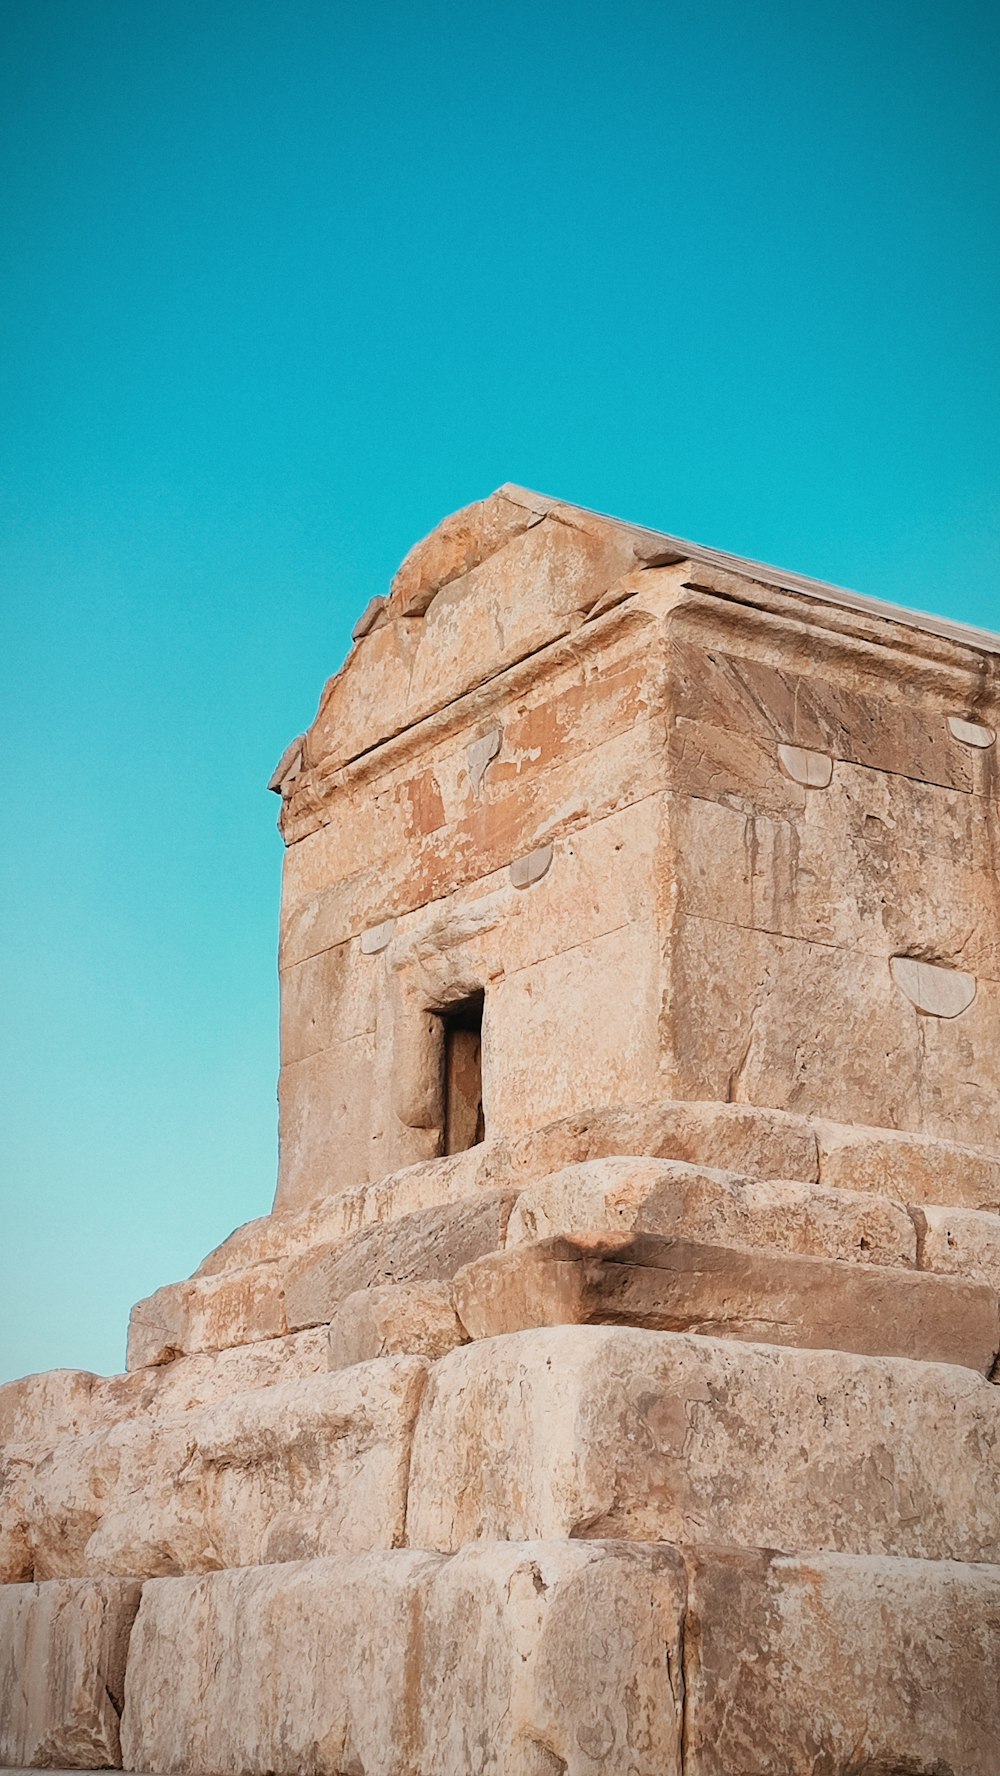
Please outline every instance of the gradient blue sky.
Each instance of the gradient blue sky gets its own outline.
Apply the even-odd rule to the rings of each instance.
[[[446,513],[507,479],[925,609],[1000,628],[1000,203],[1000,16],[990,4],[761,4],[343,5],[288,1],[7,0],[0,60],[0,363],[3,794],[0,1378],[43,1366],[121,1367],[131,1301],[187,1273],[234,1224],[269,1209],[275,1173],[276,931],[281,849],[266,777],[344,654],[352,621],[414,540]]]

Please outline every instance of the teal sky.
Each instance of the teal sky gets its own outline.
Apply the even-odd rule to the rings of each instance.
[[[129,1304],[190,1270],[237,1223],[269,1209],[275,1174],[276,936],[281,849],[266,780],[286,742],[307,723],[359,610],[439,517],[508,480],[914,606],[1000,629],[1000,15],[993,4],[862,3],[445,5],[6,0],[0,61],[0,566],[3,757],[0,1379],[44,1366],[121,1367]]]

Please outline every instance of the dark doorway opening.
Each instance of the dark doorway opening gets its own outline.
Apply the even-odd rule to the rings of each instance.
[[[444,1027],[444,1154],[462,1152],[484,1140],[482,1062],[482,1031],[485,994],[481,991],[442,1013]]]

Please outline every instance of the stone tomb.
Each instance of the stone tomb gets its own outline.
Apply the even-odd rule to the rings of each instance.
[[[124,1376],[53,1372],[0,1388],[0,1764],[12,1767],[119,1768],[165,1776],[995,1776],[1000,1769],[1000,832],[998,640],[507,487],[449,519],[415,549],[355,626],[353,650],[274,774],[286,846],[281,925],[280,1175],[273,1213],[234,1232],[186,1281],[167,1285],[133,1311]]]

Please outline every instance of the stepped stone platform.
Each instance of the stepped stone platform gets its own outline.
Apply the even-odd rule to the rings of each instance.
[[[233,1232],[189,1277],[134,1308],[122,1376],[53,1371],[0,1387],[0,1767],[213,1776],[999,1776],[1000,1756],[1000,790],[998,641],[508,487],[441,524],[358,621],[351,655],[274,774],[286,847],[281,926],[280,1176],[273,1213]]]

